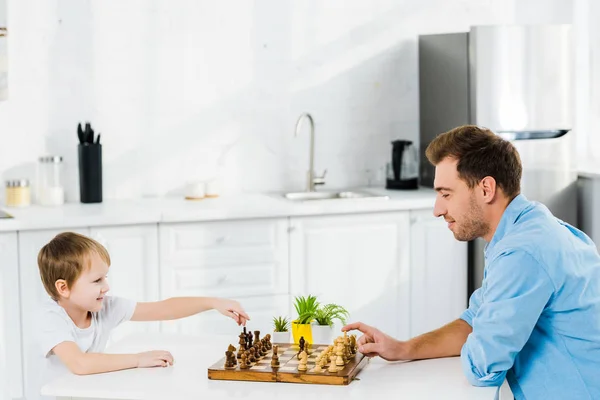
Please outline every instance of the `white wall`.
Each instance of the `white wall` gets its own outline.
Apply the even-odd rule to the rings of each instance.
[[[515,0],[466,0],[292,1],[270,0],[243,1],[91,0],[8,0],[10,39],[9,46],[10,100],[0,104],[0,173],[2,180],[19,176],[34,177],[36,157],[50,152],[65,157],[68,201],[78,201],[76,122],[89,120],[103,136],[105,199],[177,193],[187,181],[221,175],[227,192],[303,189],[308,160],[308,134],[293,138],[295,119],[304,110],[312,113],[316,121],[316,172],[328,168],[327,187],[367,184],[367,170],[375,171],[387,162],[392,138],[418,139],[418,89],[416,42],[417,34],[468,30],[470,25],[515,22]]]

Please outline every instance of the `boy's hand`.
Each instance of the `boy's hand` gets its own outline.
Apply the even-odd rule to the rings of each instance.
[[[245,326],[248,319],[249,321],[250,319],[240,304],[235,300],[215,298],[214,308],[222,314],[231,318],[239,325]]]
[[[167,351],[159,350],[155,350],[139,353],[137,354],[138,362],[137,368],[156,367],[166,367],[173,364],[173,357],[171,353]]]

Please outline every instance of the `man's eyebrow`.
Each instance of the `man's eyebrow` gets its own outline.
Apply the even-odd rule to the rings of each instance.
[[[453,190],[451,188],[443,187],[435,187],[435,191],[439,192],[440,191],[448,191],[452,192]]]

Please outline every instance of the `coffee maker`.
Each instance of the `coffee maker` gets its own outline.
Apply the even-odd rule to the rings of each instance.
[[[392,189],[405,190],[418,189],[418,156],[416,148],[411,141],[405,140],[397,140],[392,142],[392,162],[387,164],[387,172],[386,189]]]

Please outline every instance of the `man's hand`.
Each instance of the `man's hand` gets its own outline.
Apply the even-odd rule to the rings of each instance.
[[[245,326],[248,319],[249,321],[250,319],[240,304],[236,301],[228,299],[214,298],[214,308],[222,314],[231,318],[239,325]]]
[[[169,365],[173,365],[173,357],[170,352],[167,351],[157,350],[138,353],[137,355],[138,363],[137,368],[156,367],[166,367]]]
[[[406,360],[405,353],[405,343],[397,340],[373,327],[360,322],[356,322],[345,326],[342,329],[343,332],[354,330],[358,330],[364,334],[357,339],[358,350],[366,356],[371,357],[378,356],[388,361]]]

